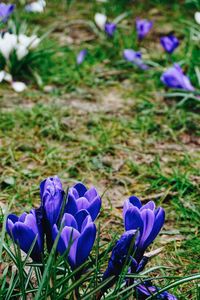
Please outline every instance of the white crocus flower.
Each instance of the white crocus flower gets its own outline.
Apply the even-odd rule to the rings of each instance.
[[[7,82],[11,83],[12,81],[12,75],[4,71],[4,80]]]
[[[25,83],[21,82],[19,82],[15,81],[17,82],[12,82],[11,85],[14,90],[15,91],[19,93],[24,91],[27,87]]]
[[[46,2],[43,0],[37,0],[39,1],[32,2],[32,3],[25,6],[25,10],[28,12],[38,13],[42,13],[43,12],[46,5]]]
[[[24,58],[28,53],[28,49],[23,45],[19,44],[16,46],[16,53],[18,60],[20,60]]]
[[[33,35],[29,37],[23,34],[19,34],[18,38],[18,42],[19,44],[24,46],[25,47],[30,49],[34,49],[39,45],[40,41],[40,39],[35,35]]]
[[[7,32],[2,36],[0,36],[0,51],[3,56],[5,59],[9,59],[9,57],[12,52],[15,48],[17,44],[17,36],[15,34],[11,34]]]
[[[200,23],[200,12],[195,12],[194,16],[195,20],[199,25]]]
[[[3,80],[8,82],[12,82],[12,75],[3,70],[4,71],[0,71],[0,82],[4,81]]]
[[[100,13],[96,13],[94,17],[95,22],[98,27],[102,30],[104,30],[107,18],[106,15]]]

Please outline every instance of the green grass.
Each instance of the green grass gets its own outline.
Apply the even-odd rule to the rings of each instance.
[[[39,15],[30,15],[20,12],[20,16],[33,28],[36,21],[41,35],[54,27],[44,44],[53,50],[54,55],[35,67],[44,82],[39,90],[34,80],[30,81],[30,87],[24,94],[18,95],[11,92],[6,84],[1,84],[0,99],[0,185],[1,189],[0,202],[7,204],[14,198],[12,210],[21,213],[24,209],[28,210],[39,204],[39,182],[48,176],[58,174],[67,187],[77,180],[95,185],[102,194],[106,190],[103,200],[103,211],[100,217],[102,223],[109,221],[112,233],[122,231],[119,207],[123,204],[123,200],[131,194],[135,194],[145,200],[153,198],[157,204],[162,204],[166,210],[166,224],[161,235],[154,247],[166,244],[162,254],[152,261],[152,265],[160,264],[174,267],[166,274],[174,276],[185,276],[199,271],[199,241],[198,237],[199,215],[200,118],[198,101],[189,100],[182,106],[177,106],[181,99],[174,97],[164,97],[165,89],[160,81],[160,76],[164,68],[171,65],[161,48],[157,47],[161,35],[173,30],[181,40],[181,45],[172,57],[172,61],[179,61],[190,76],[193,84],[199,90],[199,84],[194,68],[199,66],[199,43],[189,41],[189,28],[184,22],[193,23],[194,6],[180,4],[174,0],[169,11],[167,1],[136,1],[135,5],[130,1],[113,1],[113,5],[84,1],[73,1],[68,12],[60,1],[51,1],[43,17]],[[79,19],[92,20],[94,13],[100,11],[110,15],[111,20],[126,10],[131,14],[119,26],[119,31],[113,43],[104,36],[96,36],[90,41],[82,41],[84,34],[93,33],[93,27],[78,25],[69,26],[68,22]],[[155,64],[149,72],[143,72],[123,61],[122,54],[124,47],[142,48],[145,60]],[[136,15],[155,20],[154,30],[139,46],[136,41],[133,27]],[[75,64],[76,53],[86,47],[90,51],[86,60],[78,69]],[[72,44],[62,41],[62,37],[73,36],[74,31],[79,34]],[[187,286],[183,285],[182,291],[176,290],[181,299],[186,299]],[[44,85],[51,85],[50,93],[43,91]]]

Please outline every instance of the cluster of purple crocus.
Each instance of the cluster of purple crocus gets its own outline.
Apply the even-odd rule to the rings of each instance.
[[[57,238],[57,252],[67,260],[72,270],[82,265],[88,258],[95,242],[96,234],[96,226],[94,222],[99,214],[101,207],[101,198],[94,186],[87,189],[84,184],[79,182],[69,189],[67,195],[64,191],[60,179],[56,176],[45,179],[40,185],[40,190],[41,204],[39,208],[31,210],[30,213],[24,213],[19,217],[14,214],[9,214],[7,218],[6,227],[8,233],[15,243],[17,243],[24,252],[28,253],[31,247],[33,247],[30,257],[36,262],[41,262],[44,255],[44,241],[46,240],[48,252],[50,252],[55,241]],[[102,281],[113,276],[112,285],[117,280],[123,269],[125,262],[130,266],[127,273],[138,273],[143,270],[148,261],[145,251],[154,240],[160,231],[164,223],[165,215],[163,208],[156,208],[155,204],[152,200],[143,206],[141,202],[137,197],[133,196],[125,201],[123,211],[123,216],[125,231],[114,246],[106,269],[102,277]],[[139,282],[135,289],[138,299],[145,299],[150,295],[159,290],[148,282],[141,284]],[[166,292],[160,294],[158,299],[176,299],[176,297]],[[103,287],[111,287],[106,285]]]
[[[188,77],[184,74],[182,69],[178,64],[174,64],[173,66],[168,69],[162,74],[161,79],[162,83],[166,85],[166,86],[170,88],[181,89],[189,91],[194,91],[194,88],[191,83]],[[142,55],[141,51],[136,51],[132,49],[125,49],[123,52],[123,58],[127,61],[143,70],[147,70],[149,67],[144,63],[142,59]],[[137,18],[135,23],[136,27],[137,37],[139,42],[143,40],[147,36],[151,30],[153,26],[153,22],[149,20]],[[179,40],[173,34],[169,34],[160,38],[160,43],[166,52],[171,55],[179,45]],[[108,37],[112,38],[116,32],[117,26],[115,23],[106,23],[105,18],[105,25],[103,26],[104,30]],[[85,49],[78,53],[77,58],[77,64],[80,65],[84,60],[87,54],[87,50]]]

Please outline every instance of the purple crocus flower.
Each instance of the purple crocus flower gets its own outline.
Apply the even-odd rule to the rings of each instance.
[[[136,291],[137,299],[140,300],[144,300],[148,298],[150,296],[159,291],[159,290],[156,286],[152,286],[150,282],[146,282],[143,284],[141,284],[136,287]],[[177,299],[174,295],[169,293],[166,291],[163,292],[156,296],[156,299],[169,300],[177,300]]]
[[[105,272],[104,271],[103,280],[104,280],[109,277],[114,276],[118,276],[121,272],[130,249],[131,243],[133,240],[136,234],[136,230],[129,230],[124,233],[116,243],[112,251],[112,253],[108,263],[108,266]],[[134,250],[132,250],[130,254],[130,255],[133,254]],[[129,260],[130,262],[130,258],[129,256]],[[133,246],[134,247],[135,243]]]
[[[171,88],[188,90],[189,91],[193,91],[195,90],[190,81],[188,77],[185,75],[184,74],[181,68],[178,64],[174,64],[174,66],[168,69],[163,73],[161,77],[161,81],[168,87]]]
[[[5,22],[7,21],[9,17],[12,13],[15,7],[15,5],[10,4],[0,3],[0,22]]]
[[[63,227],[58,241],[57,248],[58,252],[62,255],[67,252],[68,254],[68,259],[69,263],[73,269],[79,266],[84,263],[87,259],[92,249],[95,240],[96,234],[96,227],[91,218],[90,214],[85,210],[79,210],[73,217],[71,214],[65,213],[63,216],[61,223]],[[55,240],[59,232],[57,225],[55,224],[53,228],[53,239]]]
[[[53,176],[55,177],[50,177],[41,182],[40,187],[40,193],[42,205],[44,212],[45,219],[47,220],[51,228],[52,228],[54,224],[56,224],[59,218],[62,205],[63,198],[64,196],[64,192],[62,188],[62,184],[60,180],[57,176]]]
[[[65,208],[65,212],[66,212],[73,215],[77,213],[79,210],[84,209],[88,211],[91,216],[92,220],[94,221],[99,213],[101,206],[101,199],[97,192],[97,191],[93,186],[89,189],[86,188],[84,184],[79,182],[71,188],[69,190],[68,196],[68,200]]]
[[[43,242],[44,244],[43,232],[41,222],[41,214],[40,209],[36,209],[38,210],[31,210],[30,214],[24,213],[19,217],[13,214],[9,214],[7,218],[6,225],[6,229],[8,233],[14,241],[14,242],[19,244],[20,248],[26,253],[28,253],[36,237],[36,241],[30,256],[33,260],[38,262],[41,261],[41,257],[43,252]]]
[[[137,238],[137,248],[134,256],[137,262],[140,262],[146,249],[154,240],[160,231],[164,223],[165,218],[165,214],[164,209],[160,207],[156,209],[154,201],[149,201],[147,204],[143,205],[137,197],[133,196],[124,202],[123,215],[125,227],[125,231],[134,230],[138,230],[139,234]]]
[[[136,65],[143,70],[149,69],[148,68],[148,66],[144,64],[142,60],[142,56],[141,52],[137,51],[137,52],[131,49],[125,49],[123,52],[123,56],[125,60],[132,63]]]
[[[113,36],[115,32],[117,27],[115,23],[106,23],[105,26],[105,30],[106,34],[110,37],[114,37]]]
[[[138,18],[136,20],[136,29],[139,41],[140,40],[142,40],[149,32],[153,26],[153,22],[146,19],[142,19]]]
[[[164,48],[166,52],[170,53],[170,54],[174,52],[174,51],[179,45],[179,41],[175,36],[171,35],[167,36],[165,36],[160,38],[160,42],[163,47]]]
[[[82,49],[84,50],[81,50],[78,54],[76,58],[76,61],[78,65],[82,64],[87,54],[87,49]]]

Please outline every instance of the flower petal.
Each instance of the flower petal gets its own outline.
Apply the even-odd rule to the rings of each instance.
[[[96,219],[100,211],[101,207],[101,199],[98,195],[88,207],[87,210],[90,214],[91,215],[93,222]]]
[[[76,200],[73,194],[69,193],[68,196],[67,202],[65,208],[65,212],[68,213],[69,213],[73,215],[77,212],[78,208],[77,207]]]
[[[32,229],[31,229],[26,225],[25,224],[20,222],[16,222],[12,230],[13,237],[15,242],[18,243],[19,243],[20,248],[27,254],[30,249],[36,236]],[[30,256],[34,261],[40,261],[41,259],[41,253],[36,240],[36,242],[32,252]]]
[[[89,205],[89,201],[84,197],[80,197],[80,198],[76,200],[76,203],[78,210],[85,209],[87,209]]]
[[[81,235],[78,240],[77,246],[76,257],[76,266],[80,266],[81,264],[85,262],[85,261],[88,257],[91,251],[95,240],[96,234],[96,227],[94,223],[90,223],[88,227],[87,226]]]
[[[153,241],[156,237],[160,231],[164,223],[165,219],[165,213],[163,209],[163,208],[159,207],[161,208],[158,208],[155,218],[154,225],[151,232],[149,236],[146,240],[144,244],[144,247],[147,248]]]
[[[79,182],[75,185],[74,186],[74,187],[77,191],[79,195],[79,197],[83,197],[86,192],[87,192],[87,189],[83,183]]]
[[[72,214],[65,213],[63,216],[62,221],[62,226],[67,226],[72,227],[76,229],[78,229],[78,226],[76,221],[74,217],[75,216],[70,215]]]
[[[144,246],[145,242],[149,236],[151,232],[154,225],[155,216],[152,210],[148,209],[141,211],[141,215],[143,222],[143,233],[140,240],[139,246],[142,250],[143,251],[145,250]]]
[[[82,225],[87,216],[89,216],[89,214],[87,210],[83,209],[79,211],[78,211],[75,216],[75,217],[78,227],[79,232],[81,232]]]
[[[90,202],[92,202],[95,197],[98,196],[97,189],[96,191],[95,187],[91,187],[91,188],[87,190],[87,191],[84,195],[85,198]]]
[[[125,229],[126,231],[131,230],[135,230],[139,229],[141,235],[143,231],[143,222],[140,211],[139,210],[137,207],[132,207],[134,208],[130,208],[126,211],[125,218]]]

